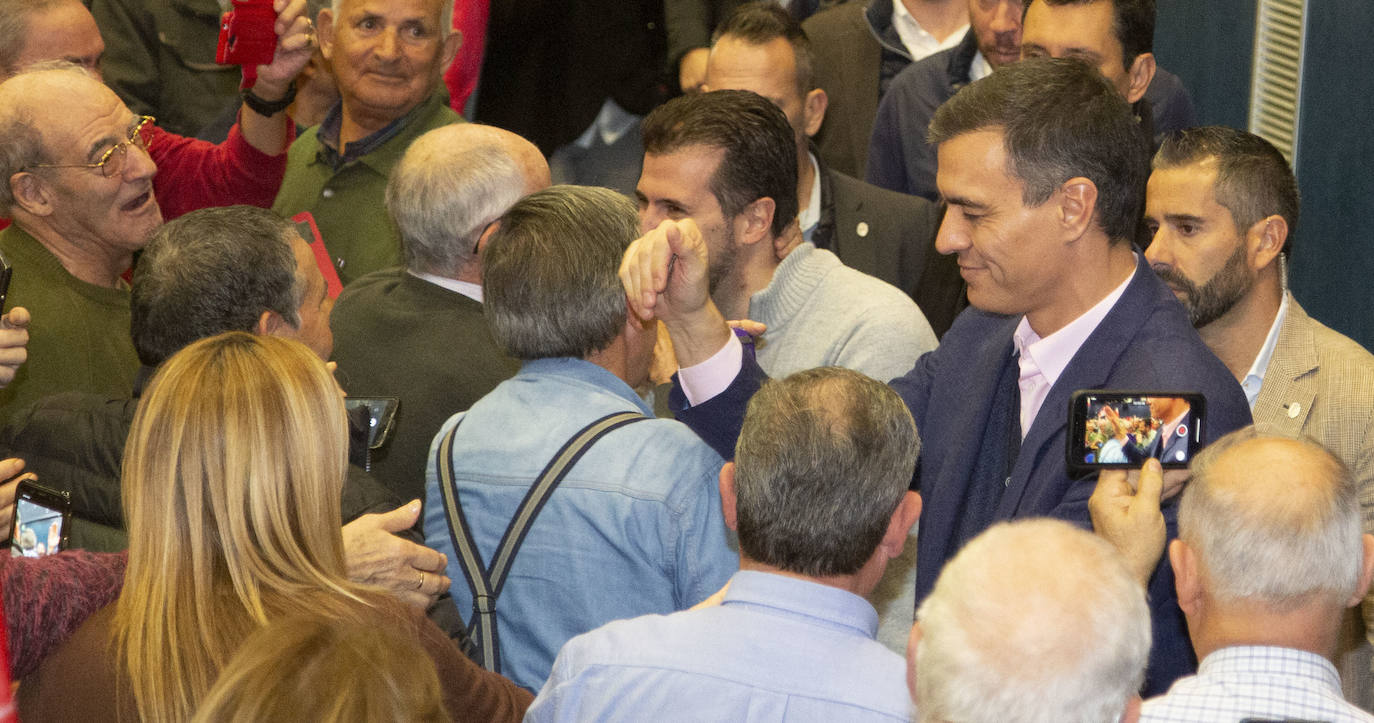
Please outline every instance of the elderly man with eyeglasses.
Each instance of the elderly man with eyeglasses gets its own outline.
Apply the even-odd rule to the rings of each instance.
[[[42,396],[65,391],[127,394],[139,365],[130,340],[129,286],[120,276],[163,219],[151,183],[157,169],[139,132],[154,119],[134,115],[109,88],[76,65],[21,73],[0,84],[0,216],[12,217],[14,225],[0,233],[0,250],[14,270],[4,307],[23,306],[32,313],[27,361],[0,395],[0,416]]]

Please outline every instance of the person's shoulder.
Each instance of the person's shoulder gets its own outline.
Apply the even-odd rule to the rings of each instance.
[[[355,279],[345,286],[337,299],[334,314],[355,304],[373,302],[377,297],[389,295],[402,283],[406,276],[404,267],[397,266],[374,271]]]
[[[818,11],[802,22],[802,28],[821,55],[830,47],[827,43],[849,35],[859,35],[871,39],[864,16],[868,3],[855,1],[838,4]]]
[[[858,317],[895,314],[909,317],[913,312],[919,314],[919,308],[909,296],[892,284],[843,264],[828,250],[818,249],[816,253],[825,254],[835,259],[836,263],[826,275],[823,284],[817,289],[818,295],[838,294],[844,297],[846,309]]]
[[[837,199],[842,198],[854,199],[864,204],[867,210],[897,222],[908,223],[920,215],[931,213],[938,205],[928,199],[884,188],[832,169],[826,169],[830,176]]]
[[[680,479],[687,479],[704,474],[716,474],[724,461],[699,436],[683,423],[676,420],[650,417],[627,427],[634,439],[636,466],[642,463],[658,465],[672,477]]]
[[[1353,339],[1304,314],[1304,320],[1311,330],[1315,350],[1321,362],[1324,373],[1332,367],[1365,376],[1369,384],[1374,384],[1374,354]]]
[[[937,105],[947,96],[950,84],[949,69],[955,55],[960,49],[956,46],[932,54],[910,64],[893,78],[888,93],[898,93],[900,97],[928,99],[932,100],[939,98]]]

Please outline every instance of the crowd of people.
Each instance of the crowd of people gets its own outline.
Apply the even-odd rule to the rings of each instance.
[[[1270,142],[1240,129],[1197,126],[1188,90],[1153,58],[1155,0],[669,0],[532,9],[481,0],[273,0],[273,60],[244,70],[213,62],[220,4],[194,0],[0,0],[0,506],[15,556],[0,554],[6,687],[0,720],[237,720],[1374,721],[1374,355],[1305,313],[1285,280],[1301,203],[1291,166]],[[66,524],[15,525],[16,495],[32,487],[61,502]],[[1084,389],[1126,400],[1069,410]]]

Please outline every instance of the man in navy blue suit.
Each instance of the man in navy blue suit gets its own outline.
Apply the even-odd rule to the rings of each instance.
[[[939,252],[956,254],[972,307],[959,316],[936,350],[921,357],[909,373],[891,382],[912,410],[924,443],[914,482],[926,502],[918,537],[916,600],[928,595],[944,563],[968,540],[997,521],[1046,515],[1090,527],[1087,502],[1096,481],[1069,476],[1065,455],[1069,396],[1082,388],[1187,390],[1205,395],[1209,412],[1208,432],[1213,438],[1250,423],[1248,407],[1240,386],[1194,332],[1183,308],[1132,247],[1148,172],[1148,149],[1125,102],[1094,69],[1076,60],[1030,59],[967,86],[939,110],[930,128],[940,161],[936,182],[949,208],[936,243]],[[706,248],[693,224],[667,222],[632,245],[622,266],[622,278],[638,313],[660,317],[672,338],[680,372],[673,402],[678,415],[723,454],[733,447],[744,403],[763,377],[705,294]],[[1166,561],[1148,583],[1154,635],[1145,693],[1159,692],[1196,666]],[[1164,505],[1169,534],[1175,533],[1175,505]]]

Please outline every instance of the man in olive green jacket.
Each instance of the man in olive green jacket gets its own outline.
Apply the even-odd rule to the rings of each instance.
[[[461,37],[451,33],[452,3],[445,0],[336,0],[333,7],[320,12],[318,26],[320,49],[331,65],[341,96],[340,104],[316,127],[301,135],[290,148],[285,179],[272,210],[289,217],[304,211],[311,211],[342,282],[402,262],[398,233],[383,207],[384,190],[391,170],[413,139],[434,128],[461,120],[436,92],[442,72],[456,53]]]

